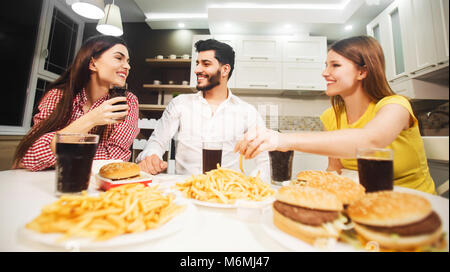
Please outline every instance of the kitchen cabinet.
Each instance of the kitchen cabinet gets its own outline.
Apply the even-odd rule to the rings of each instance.
[[[413,78],[413,79],[399,81],[392,84],[391,83],[391,87],[395,93],[402,95],[412,99],[429,99],[444,100],[448,100],[449,98],[448,86],[438,84]]]
[[[436,51],[437,57],[438,65],[448,64],[449,58],[449,0],[435,0],[431,2],[433,18],[433,26],[437,34],[435,36]]]
[[[323,63],[283,63],[283,89],[288,90],[326,90],[326,83],[325,79],[321,76],[323,71],[326,65],[322,62]]]
[[[324,63],[326,59],[327,50],[327,46],[326,37],[304,37],[300,38],[288,38],[283,41],[283,62],[298,62],[303,63],[307,62]]]
[[[326,37],[304,37],[300,38],[288,38],[283,41],[283,75],[282,86],[284,90],[318,91],[322,91],[326,90],[326,82],[322,76],[322,73],[325,67],[325,63],[327,51]]]
[[[282,60],[282,41],[279,37],[265,36],[242,36],[236,39],[237,51],[236,60],[239,61],[268,62],[266,61],[274,62],[278,62]]]
[[[389,82],[392,83],[409,77],[405,67],[405,57],[404,55],[408,45],[405,44],[406,38],[406,19],[405,21],[406,14],[404,11],[399,9],[400,1],[395,1],[371,22],[367,26],[367,34],[376,38],[382,47],[384,52],[386,65],[386,77]]]
[[[280,90],[282,89],[282,40],[278,38],[262,36],[258,37],[254,36],[243,36],[234,39],[234,44],[236,44],[236,62],[235,67],[236,78],[234,84],[235,88],[240,89],[267,89],[271,90],[275,89]]]
[[[412,75],[424,73],[434,68],[437,64],[437,58],[435,40],[435,36],[441,33],[434,33],[436,31],[433,26],[433,15],[431,5],[433,1],[415,0],[410,0],[406,1],[400,1],[400,7],[406,16],[405,29],[407,49],[405,61],[406,63],[408,72]]]
[[[260,36],[229,35],[216,35],[214,38],[232,46],[236,53],[235,64],[235,69],[232,76],[229,81],[228,86],[237,94],[253,93],[274,94],[278,94],[292,90],[322,91],[326,89],[326,85],[324,80],[321,75],[323,71],[327,52],[326,37],[322,37]],[[194,47],[192,53],[193,58],[191,66],[191,87],[195,87],[196,77],[194,73],[196,65],[195,61],[197,54]],[[199,40],[211,38],[209,35],[198,35],[193,37],[193,45],[198,41]]]
[[[411,98],[420,99],[448,99],[448,83],[445,89],[437,84],[420,83],[418,80],[426,78],[428,82],[433,82],[433,75],[441,75],[441,70],[448,69],[448,1],[437,0],[433,1],[417,0],[396,0],[367,25],[367,34],[376,38],[380,43],[384,52],[386,64],[386,76],[392,89]],[[441,78],[436,78],[436,82],[442,82]]]
[[[282,87],[281,79],[282,73],[282,67],[281,62],[261,62],[239,61],[237,66],[235,70],[236,76],[236,88],[261,89],[281,89]]]

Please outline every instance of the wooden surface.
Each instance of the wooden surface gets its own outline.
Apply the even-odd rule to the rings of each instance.
[[[3,136],[4,135],[0,136],[0,171],[7,170],[11,168],[13,160],[13,157],[16,149],[23,137],[22,135],[17,136],[15,135],[11,135]]]

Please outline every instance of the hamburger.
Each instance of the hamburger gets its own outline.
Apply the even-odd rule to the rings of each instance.
[[[344,204],[344,208],[346,208],[352,203],[359,199],[365,195],[365,189],[363,186],[349,178],[330,173],[331,174],[324,178],[318,179],[311,179],[304,184],[309,187],[312,187],[324,190],[336,195],[339,200]]]
[[[442,225],[440,217],[433,210],[428,200],[418,195],[388,191],[379,191],[381,192],[369,193],[362,198],[350,205],[348,209],[348,214],[353,222],[355,230],[360,237],[367,241],[375,241],[382,249],[405,250],[419,250],[425,246],[429,246],[439,241],[442,237]]]
[[[115,163],[111,163],[107,164],[100,168],[99,173],[101,177],[116,181],[117,180],[133,179],[139,177],[140,175],[140,168],[136,163],[130,162],[113,162]]]
[[[338,176],[330,172],[325,171],[311,170],[307,170],[303,171],[300,171],[297,175],[297,181],[300,182],[305,182],[313,180],[326,180],[331,177],[336,176]]]
[[[275,197],[276,199],[273,204],[273,224],[282,231],[287,233],[314,246],[319,240],[332,238],[337,239],[341,231],[340,222],[342,226],[342,221],[347,219],[340,214],[343,209],[343,203],[334,195],[326,191],[311,187],[303,186],[287,186],[279,189]]]

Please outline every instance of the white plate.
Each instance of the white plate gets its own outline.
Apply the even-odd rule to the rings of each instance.
[[[154,176],[145,172],[141,171],[140,172],[140,177],[138,178],[129,179],[121,180],[112,180],[107,178],[101,177],[99,173],[96,173],[95,176],[96,186],[101,189],[104,190],[108,190],[121,185],[136,183],[151,184],[153,179],[154,179]]]
[[[187,225],[192,223],[192,219],[195,217],[196,207],[183,199],[176,199],[176,203],[182,205],[186,205],[186,209],[182,212],[163,225],[155,229],[151,229],[144,232],[120,235],[105,241],[98,242],[87,238],[73,238],[60,242],[56,240],[62,235],[58,233],[52,234],[44,234],[31,230],[27,229],[24,227],[19,230],[21,235],[30,240],[45,245],[62,249],[71,250],[101,249],[125,246],[146,242],[152,240],[161,238],[165,236],[170,235],[186,227]]]
[[[271,205],[274,200],[275,200],[274,197],[270,197],[266,199],[261,201],[254,201],[242,200],[238,199],[232,204],[228,204],[209,202],[192,199],[190,199],[193,203],[201,206],[219,208],[240,208],[238,207],[247,208],[261,208],[261,209],[268,205]]]
[[[271,209],[269,213],[268,211],[264,216],[263,223],[263,230],[273,239],[278,242],[283,246],[292,251],[299,252],[313,252],[324,251],[343,252],[356,251],[355,248],[350,245],[339,242],[334,243],[328,248],[321,248],[315,247],[305,242],[282,231],[276,227],[273,223],[273,213]]]
[[[200,206],[218,208],[223,208],[227,209],[232,208],[237,208],[237,204],[236,202],[233,204],[227,204],[210,202],[202,201],[194,199],[187,199],[189,200],[193,203]]]
[[[266,213],[263,220],[263,229],[269,236],[291,251],[358,251],[354,247],[346,243],[338,242],[331,248],[325,249],[314,247],[278,229],[273,223],[273,213],[271,209],[270,212]],[[449,201],[448,199],[419,191],[407,188],[396,186],[394,186],[394,191],[415,194],[417,194],[426,198],[430,201],[434,211],[440,216],[442,222],[443,232],[446,233],[445,237],[447,246],[446,250],[449,251]]]

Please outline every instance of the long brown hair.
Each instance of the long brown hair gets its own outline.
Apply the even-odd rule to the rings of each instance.
[[[72,114],[73,108],[73,100],[87,85],[90,79],[90,73],[89,64],[92,58],[97,59],[107,50],[117,44],[122,44],[126,46],[124,40],[113,36],[100,35],[89,38],[85,41],[78,52],[70,67],[56,80],[47,87],[46,92],[54,88],[62,90],[62,96],[55,108],[48,118],[33,126],[18,146],[15,154],[13,168],[18,168],[20,162],[28,150],[38,138],[46,133],[59,130],[67,126]],[[44,93],[43,98],[46,97]],[[100,129],[102,132],[104,129]]]
[[[390,96],[395,94],[390,87],[387,81],[385,73],[385,60],[382,48],[376,39],[368,36],[355,36],[335,42],[331,45],[330,50],[331,50],[355,63],[358,67],[366,69],[367,75],[362,81],[362,88],[373,102],[377,102],[386,96]],[[331,96],[331,101],[336,117],[338,129],[340,126],[340,118],[341,114],[345,109],[345,104],[343,98],[339,95]]]

